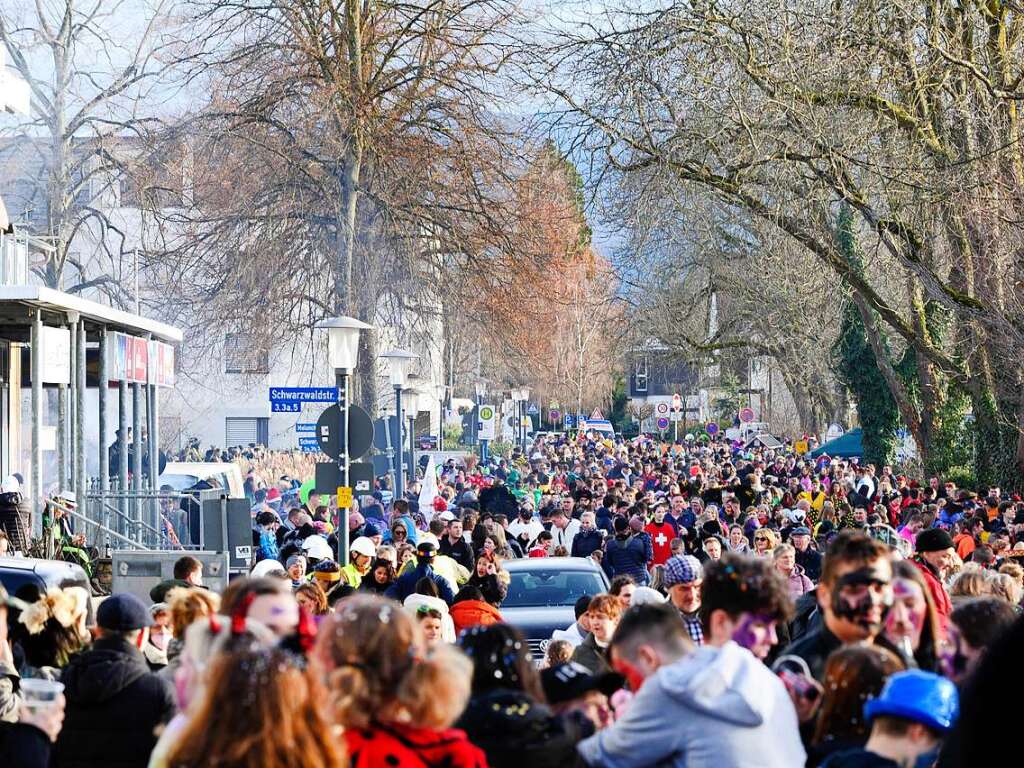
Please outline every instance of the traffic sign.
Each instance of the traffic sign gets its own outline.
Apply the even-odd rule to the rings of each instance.
[[[368,413],[359,406],[353,405],[349,407],[349,420],[347,450],[350,461],[362,457],[371,447],[374,435],[373,423]],[[340,425],[341,413],[337,404],[326,409],[318,420],[316,426],[316,435],[322,451],[333,458],[340,459],[346,446],[340,439]]]
[[[659,417],[656,422],[658,430],[663,432],[667,430],[669,426],[670,422],[668,418],[664,417]]]
[[[680,394],[674,393],[672,396],[672,402],[673,408],[677,409],[682,407],[682,398]]]
[[[713,436],[718,433],[719,427],[717,423],[713,422],[710,422],[706,425],[705,430],[707,434]]]
[[[274,413],[301,413],[301,402],[289,402],[271,401],[271,411]]]
[[[295,423],[295,431],[298,433],[303,433],[316,434],[316,423]]]
[[[754,411],[750,407],[746,407],[740,410],[739,416],[740,420],[745,423],[749,423],[754,421],[755,415]]]
[[[538,406],[534,403],[530,403],[529,408],[528,406],[527,413],[530,415],[539,415],[540,412]]]
[[[575,415],[567,412],[563,416],[565,429],[571,429],[575,428],[577,421]]]
[[[604,417],[600,409],[601,408],[595,408],[590,417],[590,420],[595,421],[604,420]]]
[[[316,453],[320,451],[319,440],[314,436],[307,437],[298,437],[298,447],[305,453]]]
[[[478,410],[479,414],[478,429],[478,440],[494,440],[496,437],[496,413],[495,408],[491,405],[480,405]]]
[[[655,406],[655,410],[658,417],[662,417],[666,416],[669,412],[669,404],[665,402],[658,402]]]
[[[683,420],[683,410],[673,410],[670,417],[672,422],[678,422]]]
[[[353,489],[349,486],[339,486],[337,489],[337,505],[339,509],[347,509],[351,507],[353,496]]]
[[[549,422],[556,423],[561,421],[562,415],[561,411],[553,408],[549,412]]]

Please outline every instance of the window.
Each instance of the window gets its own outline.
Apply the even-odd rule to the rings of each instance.
[[[247,339],[244,334],[230,333],[225,335],[224,355],[225,363],[225,373],[232,374],[264,374],[269,373],[269,355],[267,351],[261,350]]]
[[[502,607],[537,607],[572,606],[582,595],[597,595],[605,592],[606,588],[599,574],[593,571],[559,570],[550,569],[524,570],[516,570],[510,572],[511,580],[506,598],[502,603]]]
[[[638,393],[646,393],[648,390],[648,362],[646,356],[638,359],[635,364],[635,391]]]

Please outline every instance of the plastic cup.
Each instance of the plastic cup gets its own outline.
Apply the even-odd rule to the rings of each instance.
[[[58,698],[64,690],[64,686],[61,682],[35,678],[20,679],[20,688],[24,705],[36,711],[55,706]]]

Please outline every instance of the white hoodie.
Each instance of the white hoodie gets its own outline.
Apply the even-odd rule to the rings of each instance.
[[[622,720],[578,744],[578,750],[588,765],[609,768],[639,768],[643,766],[671,766],[675,768],[801,768],[807,758],[800,739],[799,726],[794,708],[782,681],[748,651],[731,642],[720,648],[706,646],[659,670],[644,683]]]

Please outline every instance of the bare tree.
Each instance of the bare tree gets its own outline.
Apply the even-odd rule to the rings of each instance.
[[[152,97],[166,64],[160,59],[167,46],[161,31],[165,2],[147,4],[106,0],[65,0],[55,3],[6,3],[0,11],[0,40],[17,72],[31,87],[32,117],[11,127],[3,147],[5,198],[21,208],[10,212],[15,221],[21,218],[34,234],[48,239],[54,250],[36,270],[47,285],[75,293],[96,289],[122,306],[129,296],[122,282],[124,261],[132,245],[123,220],[110,212],[111,192],[118,190],[137,154],[132,137],[139,137],[154,118],[150,108],[160,100]]]

